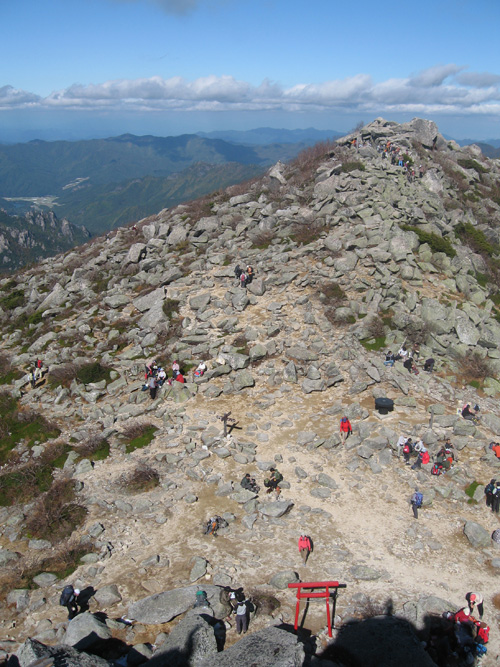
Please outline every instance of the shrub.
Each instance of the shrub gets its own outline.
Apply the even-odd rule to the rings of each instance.
[[[292,171],[292,182],[296,185],[300,185],[311,180],[320,164],[332,155],[336,144],[330,140],[325,142],[321,142],[300,152],[295,159],[290,162],[290,167]]]
[[[324,226],[317,222],[310,224],[294,224],[293,231],[290,237],[293,241],[300,245],[306,245],[315,241],[319,238],[324,230]]]
[[[164,313],[169,320],[172,320],[173,316],[177,312],[180,302],[179,300],[168,298],[164,300],[162,308]]]
[[[79,368],[76,374],[76,378],[80,383],[85,384],[96,383],[104,380],[109,383],[110,379],[110,369],[101,365],[98,361],[93,363],[85,364]]]
[[[7,354],[0,352],[0,385],[9,384],[15,380],[22,378],[24,374],[20,370],[12,368],[10,359]]]
[[[347,161],[342,163],[341,171],[344,173],[349,173],[356,170],[363,171],[365,171],[365,166],[362,162],[358,161]]]
[[[418,236],[420,243],[427,243],[433,252],[444,252],[448,257],[452,258],[456,256],[456,252],[451,243],[447,238],[438,235],[432,232],[426,232],[416,227],[405,225],[401,225],[401,229],[405,231],[412,231]]]
[[[275,237],[274,232],[269,230],[265,231],[262,231],[252,236],[252,244],[255,248],[262,249],[267,249],[272,242]]]
[[[459,237],[462,242],[476,252],[484,256],[491,257],[492,255],[500,253],[500,247],[497,245],[490,242],[482,231],[470,223],[459,223],[455,228],[455,234]]]
[[[26,522],[26,526],[30,536],[57,541],[69,536],[84,520],[87,513],[87,509],[75,502],[75,492],[74,481],[68,476],[55,481],[49,490],[38,499]]]
[[[60,386],[69,387],[73,379],[75,379],[77,375],[77,366],[71,363],[67,363],[59,366],[51,367],[48,376],[48,383],[53,389]]]
[[[323,284],[320,288],[320,295],[322,295],[325,302],[329,307],[338,307],[344,304],[347,298],[346,294],[342,288],[338,283],[334,282],[329,282]]]
[[[147,492],[159,485],[159,476],[158,472],[147,464],[140,464],[129,474],[120,478],[120,484],[121,488],[130,493],[136,493]]]
[[[456,162],[465,169],[471,169],[475,171],[480,175],[487,172],[488,170],[480,164],[474,159],[460,159]]]
[[[5,296],[0,299],[0,307],[4,310],[10,311],[25,304],[25,295],[23,291],[19,289],[15,289],[9,294]]]
[[[457,362],[461,372],[466,380],[466,381],[483,380],[487,377],[494,377],[494,371],[491,363],[489,359],[481,356],[478,352],[470,352],[472,353],[457,357]]]

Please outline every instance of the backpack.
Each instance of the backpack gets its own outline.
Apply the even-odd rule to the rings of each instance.
[[[74,596],[74,589],[72,585],[66,585],[62,591],[60,598],[59,604],[62,606],[66,606],[73,600]]]
[[[419,508],[422,506],[423,500],[423,494],[419,492],[416,492],[414,496],[414,503],[417,508]]]
[[[487,495],[492,495],[494,490],[495,485],[491,483],[490,483],[485,487],[484,492]]]
[[[283,475],[278,471],[276,469],[274,476],[274,478],[275,482],[279,484],[283,479]]]
[[[438,476],[442,474],[442,465],[435,463],[432,468],[431,470],[431,474],[434,475]]]

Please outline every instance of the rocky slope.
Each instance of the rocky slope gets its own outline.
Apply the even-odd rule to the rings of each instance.
[[[256,656],[278,638],[263,632],[270,625],[294,623],[294,594],[285,587],[290,580],[344,582],[335,610],[338,649],[317,658],[326,644],[324,606],[311,604],[304,625],[316,635],[316,646],[283,643],[283,664],[370,664],[349,636],[349,620],[393,613],[421,631],[431,616],[463,605],[466,591],[482,590],[492,636],[484,665],[493,664],[499,652],[497,579],[500,557],[491,537],[499,518],[484,508],[484,486],[500,467],[487,444],[500,435],[498,286],[500,165],[475,150],[444,141],[433,123],[417,119],[402,126],[378,118],[355,135],[307,151],[290,165],[276,164],[265,178],[159,214],[0,282],[3,332],[3,379],[11,402],[5,399],[3,419],[17,438],[2,437],[1,513],[2,650],[19,655],[22,666],[48,654],[27,637],[49,645],[64,644],[80,647],[91,631],[103,639],[96,665],[129,650],[151,657],[150,642],[159,647],[150,664],[224,664],[226,652],[214,656],[214,630],[188,614],[179,624],[179,616],[191,606],[197,585],[208,590],[216,618],[227,611],[220,587],[244,587],[261,610],[250,624],[257,644],[251,649],[228,630],[227,658],[245,663],[248,650]],[[400,433],[422,438],[434,455],[446,437],[452,438],[459,462],[442,478],[404,466],[395,451]],[[146,359],[183,364],[189,382],[163,387],[154,400],[140,390]],[[68,625],[57,599],[64,582],[96,589],[89,611],[106,611],[106,622],[84,613]],[[285,475],[280,499],[243,492],[238,482],[247,470],[261,483],[273,464]],[[383,351],[420,342],[420,375],[409,374],[401,364],[385,367]],[[41,463],[63,490],[67,480],[74,494],[55,511]],[[51,370],[34,390],[19,371],[27,370],[38,356]],[[389,141],[417,170],[413,180],[381,150]],[[235,264],[253,264],[257,276],[245,291],[233,277]],[[424,665],[428,659],[410,631],[404,663]],[[224,515],[229,524],[216,538],[203,535],[203,525],[212,514]],[[182,652],[187,632],[204,636],[198,656],[189,663]],[[304,567],[295,546],[301,533],[311,534],[316,548]],[[468,423],[456,413],[465,401],[481,404],[481,424]],[[416,522],[408,501],[416,485],[424,492],[424,508]],[[349,416],[355,433],[341,446],[337,427],[343,413]],[[395,410],[384,416],[374,410],[375,397],[392,397]],[[237,422],[228,439],[223,436],[220,416],[230,411]],[[374,650],[374,664],[402,664],[387,646],[382,657]],[[69,575],[62,553],[76,553],[78,568]],[[194,382],[192,366],[206,359],[209,371]],[[436,373],[422,372],[422,359],[436,358]],[[27,478],[32,484],[21,499],[17,484]],[[123,615],[136,620],[132,627],[116,621]],[[144,448],[140,430],[155,436]],[[18,430],[20,415],[34,430]]]

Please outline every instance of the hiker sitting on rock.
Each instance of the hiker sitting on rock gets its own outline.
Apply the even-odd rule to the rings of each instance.
[[[165,370],[161,367],[159,367],[158,370],[156,378],[157,379],[157,383],[159,387],[163,386],[167,378],[167,375]]]
[[[283,479],[283,475],[276,469],[272,467],[270,470],[270,477],[264,480],[264,485],[267,489],[267,493],[269,494],[273,491],[276,491],[278,497],[280,495],[281,491],[279,484]]]
[[[175,379],[175,378],[180,371],[180,366],[177,360],[175,360],[172,365],[173,378]]]
[[[473,421],[478,418],[477,417],[477,413],[476,411],[471,409],[471,407],[469,403],[467,403],[463,408],[461,412],[463,418],[467,420]]]
[[[384,365],[392,367],[393,366],[395,361],[395,357],[393,353],[389,350],[388,350],[385,357]]]
[[[256,480],[253,478],[251,478],[249,473],[246,473],[239,484],[245,489],[250,491],[254,493],[258,493],[260,487],[256,484]]]
[[[194,372],[194,376],[197,377],[202,377],[206,371],[207,369],[205,362],[201,361],[200,363]]]
[[[408,352],[406,346],[403,344],[394,358],[396,361],[401,360],[405,361],[408,356]]]
[[[413,469],[421,469],[422,464],[428,464],[430,461],[430,456],[428,450],[423,445],[417,450],[418,442],[415,447],[415,451],[419,451],[418,452],[417,459],[413,466],[410,467]]]

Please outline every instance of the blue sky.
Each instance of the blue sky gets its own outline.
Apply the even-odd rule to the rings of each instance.
[[[165,135],[222,129],[249,129],[265,126],[294,129],[308,127],[347,131],[360,121],[369,122],[378,116],[403,122],[416,116],[434,119],[443,133],[459,138],[500,138],[500,51],[496,34],[500,21],[500,0],[422,0],[418,2],[346,0],[131,0],[0,0],[0,19],[3,30],[0,51],[0,137],[1,141],[113,136],[124,132]]]

